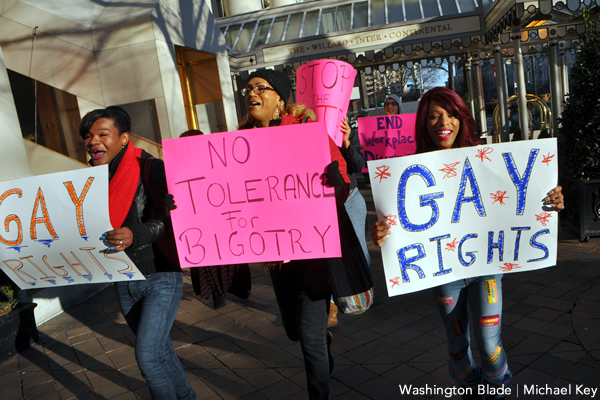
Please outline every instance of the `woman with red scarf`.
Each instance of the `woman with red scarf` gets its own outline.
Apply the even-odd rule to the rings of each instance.
[[[118,299],[125,319],[136,336],[135,355],[142,375],[146,380],[153,399],[181,399],[192,400],[197,398],[195,393],[174,350],[169,333],[174,321],[182,294],[183,278],[179,265],[170,262],[158,249],[157,242],[162,238],[173,241],[169,210],[164,202],[167,189],[163,160],[153,158],[147,153],[129,143],[130,117],[123,109],[115,106],[92,111],[85,115],[78,130],[84,141],[92,166],[109,165],[109,207],[111,224],[114,229],[103,234],[102,238],[110,253],[124,251],[144,275],[146,280],[115,283]],[[166,230],[171,234],[165,237]]]

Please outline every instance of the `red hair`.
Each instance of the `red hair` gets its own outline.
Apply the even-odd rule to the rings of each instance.
[[[415,139],[417,146],[417,153],[421,153],[438,150],[435,146],[427,131],[427,116],[431,102],[435,101],[450,114],[454,115],[460,122],[460,128],[452,147],[457,148],[472,146],[480,144],[478,136],[476,123],[471,113],[462,98],[455,92],[445,87],[436,87],[426,92],[422,97],[418,106],[415,127]]]

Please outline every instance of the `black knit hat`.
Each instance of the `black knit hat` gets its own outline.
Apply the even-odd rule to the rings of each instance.
[[[255,77],[261,78],[267,81],[276,91],[280,95],[286,105],[290,95],[292,86],[292,82],[288,76],[282,72],[277,71],[269,69],[264,69],[262,70],[258,70],[252,73],[248,78],[248,82]]]

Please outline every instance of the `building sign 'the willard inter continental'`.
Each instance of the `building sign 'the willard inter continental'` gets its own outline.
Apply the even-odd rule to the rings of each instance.
[[[317,55],[343,49],[357,51],[371,50],[378,47],[383,48],[408,40],[435,39],[440,41],[442,36],[451,35],[455,37],[468,33],[478,34],[481,28],[479,15],[460,18],[399,26],[376,30],[342,35],[264,48],[263,53],[265,63],[275,63],[290,60],[290,58]]]

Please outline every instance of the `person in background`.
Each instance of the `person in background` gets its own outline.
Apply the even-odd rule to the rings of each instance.
[[[291,340],[300,342],[304,359],[309,400],[329,399],[329,377],[334,365],[330,350],[332,337],[327,328],[330,300],[332,292],[329,280],[328,264],[342,259],[311,259],[309,260],[294,260],[287,262],[273,262],[268,265],[285,332]],[[292,104],[288,102],[291,92],[292,82],[284,73],[268,69],[256,71],[250,75],[246,86],[242,91],[248,112],[237,129],[248,129],[299,124],[316,119],[315,113],[303,105]],[[329,147],[332,163],[328,165],[324,178],[324,184],[335,188],[336,207],[342,209],[349,192],[349,179],[346,173],[346,163],[335,143],[329,137]]]
[[[357,130],[351,128],[346,117],[340,127],[343,137],[342,145],[339,149],[347,164],[347,174],[350,180],[350,193],[345,203],[346,210],[359,241],[367,263],[370,269],[371,262],[366,240],[366,229],[367,207],[365,200],[358,188],[356,179],[354,174],[362,171],[365,163],[365,159],[359,139]],[[329,313],[328,327],[336,326],[339,322],[337,316],[338,309],[332,298]]]
[[[242,299],[246,299],[249,297],[251,288],[251,276],[248,264],[235,264],[233,265],[207,266],[205,267],[190,267],[190,273],[193,289],[196,295],[200,295],[204,299],[212,298],[214,309],[223,309],[226,305],[226,293],[228,292]],[[179,136],[184,137],[203,135],[200,130],[188,130]]]
[[[401,101],[400,99],[397,95],[391,94],[386,97],[386,98],[384,102],[384,109],[385,115],[391,115],[400,114],[400,109]]]
[[[156,245],[165,234],[166,228],[171,223],[169,208],[165,202],[167,188],[163,161],[152,157],[142,149],[136,148],[128,141],[131,124],[130,116],[121,107],[112,107],[94,110],[85,115],[79,127],[79,134],[83,138],[92,166],[108,165],[109,179],[109,207],[110,221],[113,229],[103,234],[102,239],[107,247],[107,252],[125,252],[145,276],[145,280],[115,282],[115,288],[124,317],[135,335],[135,356],[142,375],[147,382],[152,398],[158,400],[181,399],[192,400],[197,398],[180,361],[176,355],[169,334],[177,312],[183,288],[183,278],[179,264],[169,261]],[[164,237],[174,249],[174,237]],[[144,179],[143,170],[149,172]]]
[[[463,279],[433,288],[433,293],[446,331],[449,359],[448,363],[450,375],[456,383],[463,387],[471,387],[472,396],[467,395],[462,398],[481,399],[475,387],[479,384],[486,384],[494,388],[511,387],[512,374],[509,369],[506,354],[501,342],[502,286],[502,273],[472,278]],[[476,123],[463,100],[453,91],[444,87],[436,87],[425,93],[418,106],[415,129],[415,139],[418,153],[479,145]],[[383,221],[378,221],[371,227],[371,238],[376,245],[381,246],[390,233],[390,226]],[[564,209],[564,199],[561,186],[558,186],[549,192],[543,203],[558,211]],[[475,340],[481,356],[481,366],[476,363],[472,356],[469,321],[467,309],[469,304],[471,310]],[[496,285],[498,296],[488,296],[487,288]],[[499,394],[496,399],[505,397]]]
[[[386,97],[386,98],[383,104],[384,111],[385,115],[391,115],[400,114],[400,109],[401,99],[397,95],[391,94]],[[371,187],[370,180],[368,172],[364,172],[363,175],[366,183],[366,187],[369,188]]]

